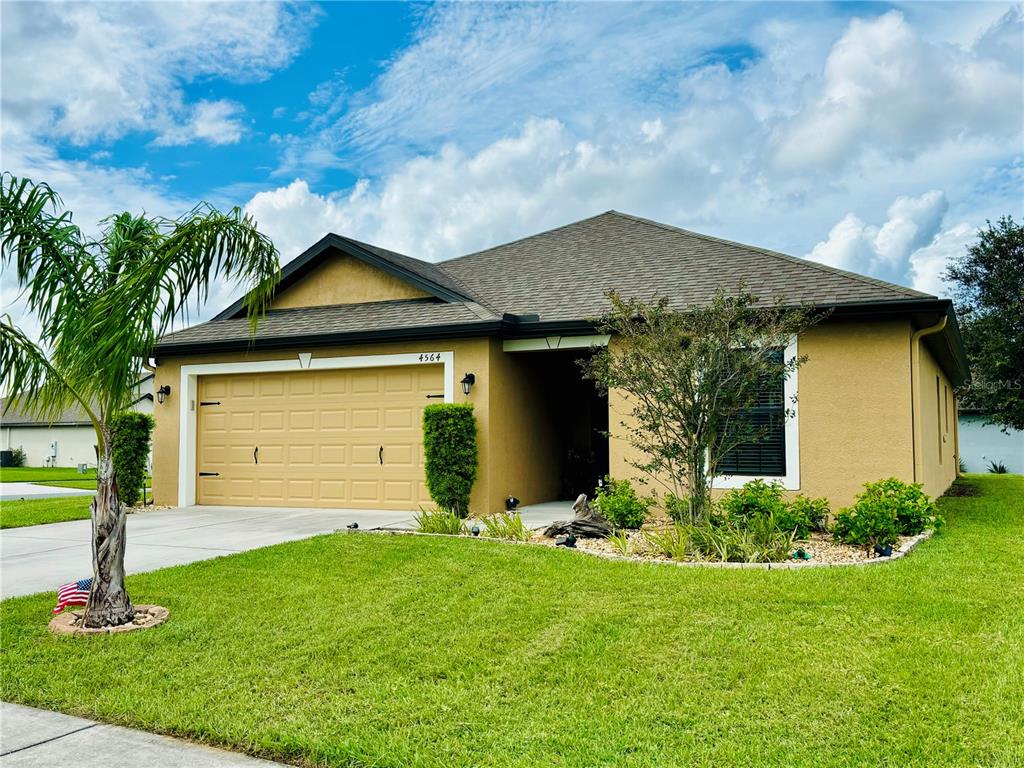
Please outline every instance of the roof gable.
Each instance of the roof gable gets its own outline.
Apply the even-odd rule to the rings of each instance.
[[[422,296],[432,296],[444,302],[468,301],[473,299],[456,281],[432,264],[381,248],[340,236],[332,233],[327,235],[284,267],[274,297],[282,297],[293,287],[308,277],[316,278],[314,273],[328,262],[341,256],[349,257],[398,280],[416,290]],[[241,317],[244,313],[244,299],[240,299],[212,319],[219,320]],[[409,290],[408,295],[396,297],[400,299],[416,298],[415,294]]]

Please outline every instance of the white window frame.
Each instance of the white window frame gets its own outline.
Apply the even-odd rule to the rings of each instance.
[[[787,416],[784,427],[784,433],[786,449],[786,474],[781,476],[724,475],[713,477],[712,484],[713,488],[734,489],[742,487],[745,483],[759,479],[767,483],[780,482],[786,490],[800,490],[799,412],[798,388],[798,370],[793,370],[788,374],[784,384],[784,399],[787,410],[792,412]],[[798,339],[792,336],[784,352],[784,356],[787,362],[798,357]]]
[[[192,506],[196,504],[197,448],[197,399],[198,377],[209,375],[263,373],[285,371],[349,369],[444,364],[444,402],[454,402],[454,351],[431,351],[423,352],[319,358],[309,357],[309,353],[299,353],[292,358],[237,362],[189,364],[181,366],[180,373],[178,471],[178,506]]]

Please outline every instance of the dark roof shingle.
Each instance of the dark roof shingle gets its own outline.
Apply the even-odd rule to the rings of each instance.
[[[729,290],[743,284],[747,290],[768,300],[780,297],[791,303],[829,304],[930,298],[928,294],[775,252],[707,236],[612,211],[569,225],[442,263],[440,267],[470,289],[479,301],[496,310],[513,313],[538,313],[541,320],[585,319],[601,315],[607,308],[606,291],[614,289],[629,297],[646,298],[665,295],[678,308],[706,302],[719,287]]]

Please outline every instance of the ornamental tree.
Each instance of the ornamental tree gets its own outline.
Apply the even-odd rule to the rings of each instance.
[[[629,441],[642,457],[630,463],[677,498],[685,499],[691,523],[702,524],[709,518],[712,485],[722,458],[739,445],[764,439],[772,425],[758,425],[744,413],[756,405],[761,392],[768,388],[777,389],[807,358],[803,356],[786,358],[778,353],[816,321],[810,308],[788,307],[779,302],[762,307],[756,297],[741,288],[735,296],[719,290],[707,305],[694,305],[682,311],[672,309],[666,297],[650,301],[626,300],[614,292],[607,294],[612,308],[598,323],[603,332],[613,337],[608,347],[598,349],[582,364],[586,376],[594,380],[602,390],[618,390],[625,396],[628,419],[621,422]],[[789,419],[795,402],[783,409]]]

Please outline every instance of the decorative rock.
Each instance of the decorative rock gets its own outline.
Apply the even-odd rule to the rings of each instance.
[[[135,605],[135,618],[130,622],[116,627],[88,628],[81,626],[85,611],[67,611],[53,618],[49,624],[49,630],[55,634],[66,635],[96,635],[121,633],[154,627],[164,623],[169,617],[169,610],[161,606],[149,605]]]
[[[605,538],[612,533],[612,528],[604,518],[590,507],[585,494],[580,494],[573,505],[574,517],[571,521],[556,521],[544,531],[544,536],[555,538],[554,537],[571,534],[576,537],[591,538]]]

